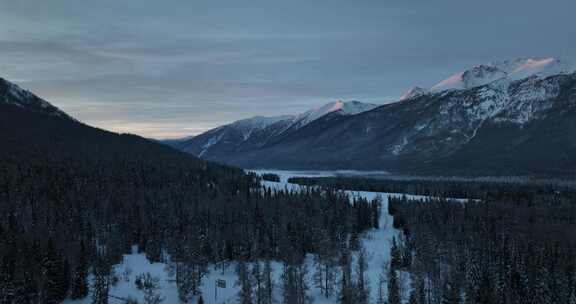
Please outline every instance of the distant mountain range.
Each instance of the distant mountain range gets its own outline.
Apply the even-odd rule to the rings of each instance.
[[[298,115],[289,115],[273,117],[264,117],[258,116],[251,118],[237,121],[228,125],[218,127],[198,136],[182,140],[164,142],[185,151],[206,159],[220,161],[227,157],[227,155],[252,151],[277,143],[313,122],[330,114],[338,116],[346,116],[358,114],[376,108],[375,104],[362,103],[357,101],[336,101],[315,109],[310,110]]]
[[[380,106],[358,102],[335,102],[297,116],[284,116],[271,118],[257,117],[232,123],[188,139],[171,143],[174,147],[206,159],[248,168],[309,169],[343,169],[386,170],[394,172],[419,174],[508,175],[540,174],[547,175],[574,175],[576,171],[576,83],[576,75],[569,63],[555,58],[530,58],[480,65],[450,77],[429,89],[414,87],[397,102]]]

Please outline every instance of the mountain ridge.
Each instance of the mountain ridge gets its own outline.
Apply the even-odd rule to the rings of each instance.
[[[347,116],[326,115],[280,139],[266,145],[255,146],[251,149],[217,152],[209,159],[247,168],[310,169],[336,169],[383,170],[401,173],[428,174],[502,175],[531,174],[576,174],[576,164],[570,158],[571,153],[576,153],[576,142],[568,135],[576,133],[576,94],[576,73],[562,73],[550,76],[534,75],[518,80],[501,78],[484,85],[458,90],[452,89],[418,95],[406,100],[380,106],[369,111]],[[537,159],[546,154],[550,166],[546,167]],[[564,126],[564,132],[559,132],[557,126]]]
[[[278,141],[283,138],[288,137],[293,133],[302,128],[327,115],[335,115],[342,116],[355,115],[362,112],[376,108],[378,105],[356,101],[344,101],[338,100],[296,115],[289,115],[270,117],[257,116],[250,118],[236,121],[232,123],[218,127],[184,141],[164,141],[164,143],[206,159],[212,159],[217,160],[223,154],[247,151],[256,148],[260,148]]]

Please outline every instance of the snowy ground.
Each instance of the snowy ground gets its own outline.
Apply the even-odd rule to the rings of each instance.
[[[254,172],[258,174],[268,173],[272,173],[277,175],[281,178],[281,183],[286,184],[288,179],[291,177],[332,177],[336,176],[357,177],[370,177],[387,176],[390,174],[385,171],[369,171],[347,170],[321,171],[323,170],[302,170],[298,171],[286,170],[273,170],[260,169],[256,170],[249,170],[250,172]]]
[[[344,191],[353,197],[363,197],[369,200],[381,197],[382,201],[382,210],[379,229],[372,229],[362,235],[362,241],[367,252],[369,268],[367,274],[370,282],[371,298],[371,303],[375,303],[378,293],[379,277],[382,272],[383,266],[389,264],[391,243],[393,238],[399,238],[400,232],[392,227],[392,217],[387,213],[388,201],[389,197],[397,197],[405,194],[356,191]],[[123,262],[114,267],[116,273],[120,279],[116,285],[111,288],[110,295],[123,298],[132,297],[143,303],[143,293],[136,288],[135,281],[136,276],[148,272],[160,279],[161,291],[165,303],[179,303],[177,289],[165,263],[150,263],[143,254],[138,254],[134,247],[133,254],[125,255]],[[214,264],[210,268],[210,272],[203,282],[202,292],[205,303],[236,303],[236,298],[239,288],[235,286],[236,276],[234,271],[235,267],[232,263],[225,269],[214,269]],[[295,176],[336,176],[345,172],[349,175],[368,175],[357,171],[281,171],[261,170],[255,172],[260,174],[266,172],[278,174],[281,178],[281,182],[272,182],[264,181],[262,186],[274,189],[299,189],[299,185],[287,183],[287,178]],[[309,294],[313,299],[313,303],[336,303],[336,298],[324,298],[318,289],[313,286],[312,279],[313,269],[312,256],[308,256],[307,261],[310,274],[310,287]],[[280,293],[280,276],[283,266],[275,261],[272,265],[275,279],[275,296],[277,300],[281,300]],[[215,296],[215,282],[218,278],[226,280],[226,288],[218,288],[216,301]],[[69,300],[64,303],[71,304],[86,304],[92,302],[88,296],[86,299],[73,301]],[[423,196],[405,195],[410,198],[424,198]],[[123,303],[122,301],[111,299],[110,303]],[[408,286],[405,286],[404,290],[408,291]],[[407,285],[409,280],[405,279]]]

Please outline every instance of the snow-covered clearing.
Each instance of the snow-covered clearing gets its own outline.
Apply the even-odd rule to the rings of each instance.
[[[379,229],[373,229],[363,234],[362,241],[367,253],[369,266],[367,274],[371,295],[371,303],[375,303],[379,288],[379,278],[384,266],[389,264],[392,239],[400,237],[400,232],[392,227],[393,218],[387,213],[389,197],[401,197],[405,194],[356,191],[344,191],[352,197],[361,197],[371,200],[381,197],[382,203],[382,209]],[[177,288],[172,275],[165,263],[150,263],[144,254],[138,253],[135,247],[132,254],[125,255],[122,263],[114,266],[114,270],[119,280],[110,290],[110,295],[122,298],[132,297],[143,303],[144,293],[136,288],[135,281],[138,275],[149,272],[160,279],[161,293],[164,298],[164,303],[179,303]],[[236,303],[239,287],[235,285],[236,278],[235,269],[235,264],[231,263],[225,267],[220,267],[216,270],[214,265],[210,265],[208,275],[204,278],[201,290],[205,303]],[[263,181],[263,186],[278,190],[285,189],[298,190],[301,186],[288,183],[288,178],[296,176],[334,176],[345,173],[349,175],[361,175],[361,171],[316,171],[312,172],[267,170],[253,171],[259,174],[267,172],[278,174],[281,178],[280,182]],[[327,298],[321,295],[320,290],[314,286],[312,276],[314,272],[313,258],[310,254],[305,261],[308,265],[310,289],[308,293],[314,303],[337,303],[336,297]],[[282,264],[278,262],[273,262],[272,266],[275,285],[274,294],[277,301],[281,301],[281,282]],[[71,304],[84,304],[91,303],[90,295],[84,299],[75,301],[69,300],[64,303]],[[215,294],[216,279],[226,280],[226,288],[218,288],[216,301]],[[405,285],[402,289],[407,293],[409,289],[409,280],[406,273],[400,273]],[[410,195],[404,195],[409,198],[425,198],[424,196]],[[119,300],[111,299],[109,303],[124,303]],[[383,172],[371,172],[375,174],[383,174]],[[364,172],[364,176],[371,174]]]

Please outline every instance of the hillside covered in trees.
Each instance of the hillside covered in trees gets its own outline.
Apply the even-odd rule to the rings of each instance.
[[[114,279],[111,269],[134,244],[153,261],[161,260],[167,253],[178,266],[177,283],[183,302],[196,293],[208,263],[270,259],[285,261],[289,265],[297,265],[306,253],[318,252],[327,239],[335,248],[348,241],[348,236],[377,225],[379,205],[362,199],[350,204],[347,196],[335,192],[309,191],[302,192],[262,191],[256,175],[246,175],[242,170],[199,160],[192,156],[146,139],[131,135],[120,135],[84,125],[32,94],[2,80],[0,84],[0,244],[0,303],[60,303],[66,298],[92,297],[92,303],[107,303],[109,289]]]
[[[60,303],[66,299],[89,299],[90,303],[109,303],[111,287],[120,279],[113,267],[136,247],[149,261],[169,263],[181,303],[193,303],[202,300],[201,287],[211,268],[217,265],[235,264],[239,301],[243,304],[270,304],[280,299],[287,304],[305,304],[314,301],[308,294],[312,284],[321,294],[321,299],[346,304],[367,304],[373,299],[389,304],[525,303],[576,303],[576,235],[576,193],[570,183],[546,184],[428,180],[377,180],[357,178],[294,178],[289,181],[305,186],[272,190],[261,186],[261,177],[230,167],[204,161],[141,137],[112,133],[82,124],[39,98],[6,82],[0,82],[0,213],[0,303]],[[403,233],[391,243],[390,260],[383,265],[372,265],[360,239],[369,231],[382,232],[381,211],[394,215],[393,226]],[[384,211],[380,200],[348,196],[343,190],[407,193],[436,197],[472,198],[468,201],[437,198],[418,199],[396,196],[387,197]],[[145,293],[145,303],[162,303],[157,278],[141,273],[133,283]],[[377,290],[368,288],[367,272],[380,273]],[[280,282],[272,282],[271,262],[282,264]],[[270,174],[262,177],[270,182],[277,182],[280,177]],[[280,290],[281,298],[272,297],[272,288]],[[308,257],[313,257],[313,264],[305,262]]]
[[[440,199],[412,200],[404,198],[390,198],[389,212],[394,215],[394,226],[403,230],[405,239],[393,248],[391,266],[395,269],[410,272],[413,289],[410,298],[410,303],[563,303],[576,303],[576,196],[572,193],[537,194],[526,192],[512,194],[504,191],[485,200],[461,203]]]

